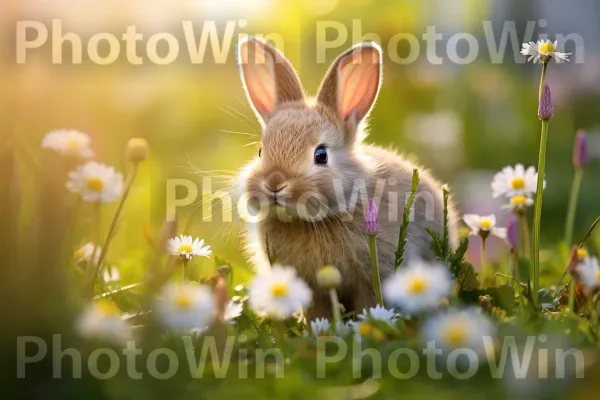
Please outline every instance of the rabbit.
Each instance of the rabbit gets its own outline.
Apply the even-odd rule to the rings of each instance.
[[[256,37],[245,37],[238,45],[238,60],[242,83],[249,101],[262,127],[261,146],[257,157],[241,170],[237,182],[246,201],[247,218],[246,251],[258,274],[270,267],[269,254],[275,255],[277,264],[292,266],[313,290],[313,303],[305,315],[310,320],[319,317],[331,318],[332,312],[328,291],[318,287],[316,277],[320,267],[333,264],[340,270],[342,279],[338,292],[344,310],[357,312],[377,304],[373,286],[368,238],[363,229],[365,208],[368,198],[375,198],[378,203],[380,231],[377,237],[380,276],[382,281],[392,274],[405,201],[411,189],[412,171],[416,166],[393,151],[362,143],[366,133],[366,120],[377,98],[382,82],[382,50],[375,42],[361,42],[340,55],[329,68],[314,99],[307,97],[292,65],[275,47]],[[425,169],[419,168],[420,182],[408,232],[404,259],[419,258],[431,261],[434,257],[430,249],[431,238],[424,228],[429,227],[439,232],[443,229],[443,187]],[[457,247],[457,222],[453,204],[449,199],[449,229],[451,246]]]

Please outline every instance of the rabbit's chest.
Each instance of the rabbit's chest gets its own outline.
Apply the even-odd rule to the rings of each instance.
[[[266,251],[267,242],[270,254],[275,257],[278,264],[293,266],[297,269],[299,275],[310,283],[315,283],[317,270],[326,265],[333,265],[340,269],[345,276],[349,278],[351,274],[363,274],[363,269],[368,271],[369,259],[369,250],[367,240],[361,229],[357,229],[356,224],[351,222],[345,223],[338,221],[334,224],[330,223],[296,222],[263,223],[259,226],[258,233],[262,240],[262,247]]]

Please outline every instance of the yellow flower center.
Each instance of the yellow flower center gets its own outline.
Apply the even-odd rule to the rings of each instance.
[[[116,316],[120,315],[120,311],[119,309],[114,302],[105,299],[101,299],[96,302],[96,306],[100,314],[105,317]]]
[[[420,294],[425,291],[428,287],[428,282],[426,278],[422,276],[415,276],[409,281],[407,291],[412,294]]]
[[[548,42],[546,43],[541,43],[538,48],[538,51],[541,53],[548,53],[555,52],[556,50],[556,48],[553,43]]]
[[[192,304],[192,300],[190,296],[185,293],[181,293],[176,296],[174,300],[174,304],[177,309],[184,310],[191,308]]]
[[[484,230],[489,230],[492,226],[492,222],[488,219],[482,219],[480,222],[480,228]]]
[[[288,294],[288,288],[286,284],[282,283],[277,283],[271,286],[271,292],[272,296],[277,297],[282,297]]]
[[[80,261],[84,259],[86,255],[85,251],[84,251],[81,249],[75,251],[73,257],[74,255],[75,260]]]
[[[468,331],[466,327],[460,322],[452,322],[446,329],[443,335],[444,340],[450,345],[454,347],[458,347],[465,344],[468,335]]]
[[[187,244],[183,244],[179,246],[177,251],[180,253],[191,253],[193,250],[192,245]]]
[[[103,190],[104,186],[104,182],[99,178],[95,177],[92,177],[88,179],[87,184],[87,188],[90,190],[99,192]]]
[[[375,341],[380,342],[384,341],[386,339],[386,335],[380,330],[376,328],[373,328],[371,335],[371,336]]]
[[[584,259],[588,256],[588,252],[584,249],[582,248],[578,248],[577,251],[577,256],[580,260]]]
[[[372,325],[366,322],[359,325],[358,331],[361,336],[368,336],[372,333],[373,329]]]
[[[79,149],[81,146],[80,141],[76,139],[69,139],[66,144],[67,149],[70,151],[74,151],[79,150]]]
[[[596,273],[596,277],[597,281],[600,281],[600,270],[597,270]]]
[[[514,206],[521,206],[525,205],[527,199],[526,196],[522,195],[518,195],[511,198],[511,204]]]
[[[525,179],[522,177],[516,177],[511,180],[511,186],[513,190],[525,189]]]

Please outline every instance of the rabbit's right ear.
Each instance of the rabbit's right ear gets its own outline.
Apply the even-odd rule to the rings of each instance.
[[[247,36],[238,43],[238,60],[240,67],[241,78],[248,98],[263,125],[268,122],[278,105],[284,103],[304,100],[304,93],[297,74],[288,60],[274,47],[262,40],[255,37]]]
[[[317,97],[318,103],[335,113],[340,121],[344,125],[347,132],[351,137],[359,123],[368,116],[377,98],[382,78],[382,55],[381,48],[375,42],[364,42],[356,45],[343,54],[333,63],[321,84]]]

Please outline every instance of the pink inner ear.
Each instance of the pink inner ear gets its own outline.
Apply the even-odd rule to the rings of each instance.
[[[267,53],[263,47],[255,43],[246,43],[240,52],[245,83],[248,94],[256,110],[265,118],[273,111],[276,97],[276,91],[274,73],[274,67],[272,57]]]
[[[352,113],[355,113],[357,121],[361,120],[367,114],[375,100],[379,84],[379,58],[377,53],[371,49],[354,54],[347,61],[340,64],[338,76],[339,82],[339,96],[338,101],[339,113],[344,120],[348,120]]]

